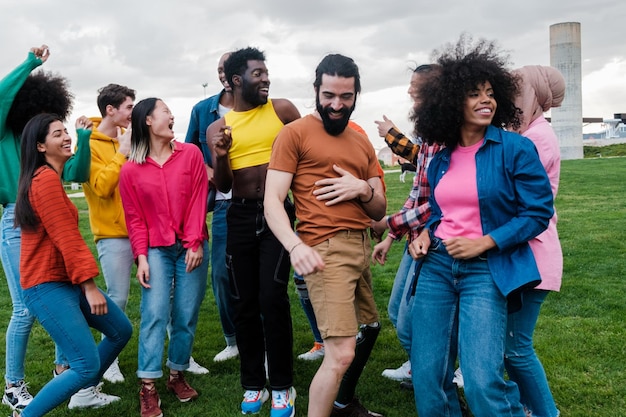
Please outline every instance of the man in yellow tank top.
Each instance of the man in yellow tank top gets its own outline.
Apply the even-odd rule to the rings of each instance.
[[[234,108],[223,117],[211,124],[207,131],[207,140],[212,148],[214,180],[218,190],[224,192],[232,188],[232,202],[227,215],[227,237],[226,260],[235,302],[235,332],[240,355],[241,384],[245,391],[241,407],[242,413],[258,413],[263,403],[269,399],[264,361],[267,352],[269,384],[272,394],[271,417],[290,417],[294,415],[293,360],[292,324],[287,290],[289,279],[290,266],[288,253],[266,225],[263,210],[266,171],[275,137],[284,125],[300,117],[298,110],[288,99],[268,99],[270,83],[263,53],[255,48],[245,48],[233,52],[224,64],[225,73],[234,95]]]

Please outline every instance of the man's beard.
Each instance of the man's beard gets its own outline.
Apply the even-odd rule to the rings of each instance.
[[[248,103],[256,107],[267,103],[267,97],[260,97],[256,88],[246,81],[245,77],[242,77],[242,98]]]
[[[321,106],[318,95],[316,98],[316,108],[322,120],[325,131],[332,136],[336,136],[342,133],[348,125],[350,117],[355,108],[355,104],[350,108],[344,108],[340,110],[343,116],[339,119],[333,119],[330,117],[331,107],[329,106],[325,108]]]

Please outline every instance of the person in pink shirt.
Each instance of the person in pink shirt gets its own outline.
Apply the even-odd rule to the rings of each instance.
[[[541,283],[536,287],[523,293],[523,302],[520,310],[508,315],[505,357],[505,364],[509,378],[517,383],[520,393],[521,401],[531,416],[556,417],[559,413],[549,387],[544,369],[533,347],[533,334],[542,304],[550,291],[560,291],[563,263],[563,256],[557,230],[557,216],[556,211],[549,222],[548,229],[529,242],[542,279]],[[565,81],[563,75],[554,67],[538,66],[525,66],[514,71],[521,79],[521,90],[514,104],[523,111],[521,124],[517,132],[531,139],[536,147],[542,164],[546,170],[554,197],[557,195],[560,171],[560,154],[558,138],[543,114],[551,108],[561,106],[565,93]]]
[[[198,394],[184,379],[182,372],[188,368],[201,303],[206,291],[208,267],[208,233],[206,223],[206,209],[208,190],[208,179],[201,152],[196,146],[174,141],[174,118],[166,104],[158,98],[147,98],[136,104],[131,115],[131,147],[128,161],[122,168],[120,176],[120,189],[132,250],[137,263],[137,277],[142,287],[141,314],[137,375],[141,380],[140,400],[142,417],[159,417],[163,415],[154,381],[163,375],[161,364],[167,328],[170,322],[170,339],[166,364],[170,371],[167,387],[182,403],[197,398]]]

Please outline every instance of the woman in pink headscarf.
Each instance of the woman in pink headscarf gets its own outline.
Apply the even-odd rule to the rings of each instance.
[[[557,215],[555,211],[547,229],[529,243],[537,264],[542,280],[541,284],[523,294],[523,305],[520,311],[508,315],[505,365],[510,379],[516,382],[519,388],[522,403],[526,409],[527,415],[535,417],[557,417],[559,413],[550,390],[544,369],[533,347],[533,334],[541,306],[549,291],[559,291],[561,285],[563,258],[557,231]],[[561,106],[565,92],[565,81],[561,73],[553,67],[541,66],[525,66],[515,71],[522,81],[520,93],[515,103],[523,112],[521,125],[518,132],[532,140],[537,148],[540,159],[548,175],[554,198],[558,189],[560,169],[560,153],[558,140],[553,129],[543,115],[549,108]]]

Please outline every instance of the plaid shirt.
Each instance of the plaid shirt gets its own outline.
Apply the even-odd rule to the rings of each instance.
[[[384,139],[393,152],[397,155],[409,161],[416,166],[417,155],[420,149],[420,146],[410,141],[403,133],[392,127],[386,135]]]
[[[425,143],[421,146],[413,144],[409,140],[409,145],[402,141],[398,136],[400,135],[408,141],[406,137],[392,128],[385,137],[385,140],[395,153],[415,162],[418,169],[414,180],[412,189],[402,209],[398,212],[388,217],[389,236],[397,240],[409,232],[408,240],[411,241],[415,239],[422,230],[430,214],[430,206],[428,202],[431,190],[428,182],[427,173],[428,166],[433,157],[444,146],[436,144],[430,145]],[[414,154],[413,160],[401,153],[408,155]],[[397,146],[398,152],[396,152],[395,146]],[[417,159],[414,158],[417,153]]]

